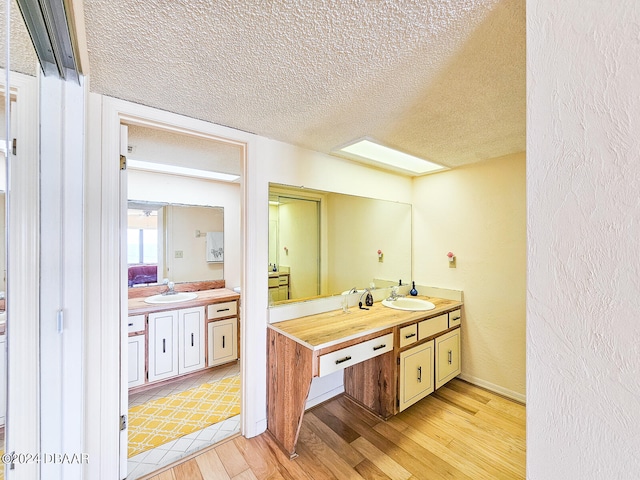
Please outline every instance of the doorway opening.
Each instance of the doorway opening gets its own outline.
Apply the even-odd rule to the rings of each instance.
[[[240,350],[239,346],[241,282],[241,177],[243,149],[235,143],[128,122],[121,131],[121,143],[126,150],[127,168],[121,180],[121,202],[122,300],[126,305],[123,321],[123,346],[128,358],[122,364],[122,402],[127,412],[127,479],[138,478],[199,450],[240,432]]]

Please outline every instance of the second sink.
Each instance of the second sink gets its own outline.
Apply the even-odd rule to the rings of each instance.
[[[387,307],[401,310],[418,311],[424,311],[431,310],[435,308],[434,304],[425,300],[414,298],[401,297],[395,300],[383,300],[381,304]]]
[[[197,298],[197,294],[192,292],[180,292],[168,295],[158,294],[144,299],[145,302],[151,304],[158,304],[177,303],[192,300]]]

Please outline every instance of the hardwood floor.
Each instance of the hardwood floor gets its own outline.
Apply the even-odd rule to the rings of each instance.
[[[474,479],[525,479],[525,407],[519,404],[455,378],[426,398],[385,422],[374,416],[341,395],[305,413],[297,446],[298,458],[289,460],[266,433],[250,439],[239,436],[217,445],[181,463],[147,478],[154,480],[192,480],[305,479],[314,480],[337,479]]]

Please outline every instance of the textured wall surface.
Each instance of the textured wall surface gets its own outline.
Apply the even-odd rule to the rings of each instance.
[[[527,2],[528,137],[527,142],[528,236],[527,357],[528,479],[640,479],[640,261],[638,256],[640,232],[640,4],[635,0],[622,0],[613,2],[540,0]]]
[[[462,374],[469,380],[523,401],[525,396],[525,377],[526,215],[525,177],[525,153],[484,161],[479,164],[414,179],[413,265],[414,279],[419,284],[462,290],[464,294],[464,322],[462,328]],[[446,254],[451,250],[456,256],[456,268],[450,268]]]
[[[85,0],[84,5],[92,91],[246,131],[325,153],[365,135],[449,167],[525,150],[525,0],[326,0],[269,1],[205,0]]]

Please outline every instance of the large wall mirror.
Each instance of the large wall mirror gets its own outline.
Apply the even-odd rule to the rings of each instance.
[[[383,283],[404,281],[408,283],[411,279],[411,205],[402,203],[270,183],[269,194],[269,263],[268,267],[270,304],[294,302],[379,286]]]
[[[218,280],[224,279],[224,209],[219,207],[175,204],[128,200],[127,258],[128,268],[128,286],[132,288],[162,283],[166,279],[176,283]]]

